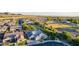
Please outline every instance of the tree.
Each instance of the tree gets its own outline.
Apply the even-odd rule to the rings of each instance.
[[[9,13],[8,12],[4,12],[4,14],[8,15]]]
[[[35,21],[31,18],[28,20],[33,21]]]
[[[36,30],[36,27],[35,27],[31,25],[29,26],[29,30]]]
[[[63,32],[62,35],[63,35],[63,39],[68,40],[66,41],[70,41],[74,38],[73,37],[72,33],[68,32]]]
[[[47,28],[42,31],[45,32],[50,38],[48,39],[53,39],[54,40],[56,36],[56,32],[54,30],[50,30]]]
[[[10,26],[8,26],[7,30],[10,31]]]
[[[78,24],[79,22],[79,20],[78,19],[74,19],[70,18],[72,19],[67,19],[67,21],[69,21],[73,23]]]
[[[51,18],[53,17],[49,16],[47,17],[48,21],[51,21],[53,19]]]
[[[18,24],[18,20],[16,18],[16,27]]]
[[[77,36],[76,39],[73,40],[72,43],[73,41],[72,45],[77,46],[79,46],[79,36]]]
[[[22,25],[23,30],[28,30],[29,28],[29,27],[26,23],[25,21]]]
[[[36,24],[34,25],[39,25],[39,23],[37,22],[33,22]]]
[[[60,22],[61,21],[61,17],[59,15],[57,18],[57,22]]]
[[[15,43],[9,43],[9,46],[15,46]]]
[[[19,39],[17,42],[18,47],[19,46],[23,46],[27,44],[27,40],[25,39]]]

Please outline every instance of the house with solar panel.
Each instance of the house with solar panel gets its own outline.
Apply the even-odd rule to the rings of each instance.
[[[37,40],[38,41],[43,39],[47,39],[45,38],[49,37],[40,30],[36,30],[34,31],[28,31],[24,32],[25,37],[26,37],[32,40]]]

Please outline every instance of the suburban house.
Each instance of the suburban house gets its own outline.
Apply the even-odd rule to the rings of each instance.
[[[29,38],[29,39],[36,40],[46,39],[48,36],[44,34],[41,30],[36,30],[34,31],[29,31],[25,32],[25,36]]]
[[[22,30],[22,26],[19,25],[16,27],[16,31],[21,31]]]
[[[11,26],[10,29],[10,31],[15,31],[16,30],[16,26]]]
[[[4,39],[5,39],[9,38],[10,42],[16,42],[17,40],[16,33],[7,33],[4,35]]]
[[[2,32],[6,31],[8,27],[7,26],[3,26],[0,30]]]
[[[0,39],[1,41],[4,37],[4,33],[0,33]]]
[[[33,21],[27,20],[26,19],[26,23],[29,25],[33,25],[35,23]]]
[[[18,21],[18,25],[21,26],[22,26],[23,21],[24,23],[23,19],[19,19]]]

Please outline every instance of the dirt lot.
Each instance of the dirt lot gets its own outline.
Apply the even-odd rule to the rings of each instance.
[[[58,28],[64,28],[71,27],[71,26],[63,24],[48,24],[47,27]]]

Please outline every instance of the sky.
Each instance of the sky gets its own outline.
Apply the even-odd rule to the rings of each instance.
[[[15,12],[18,13],[25,15],[40,15],[53,16],[79,16],[79,12]]]

